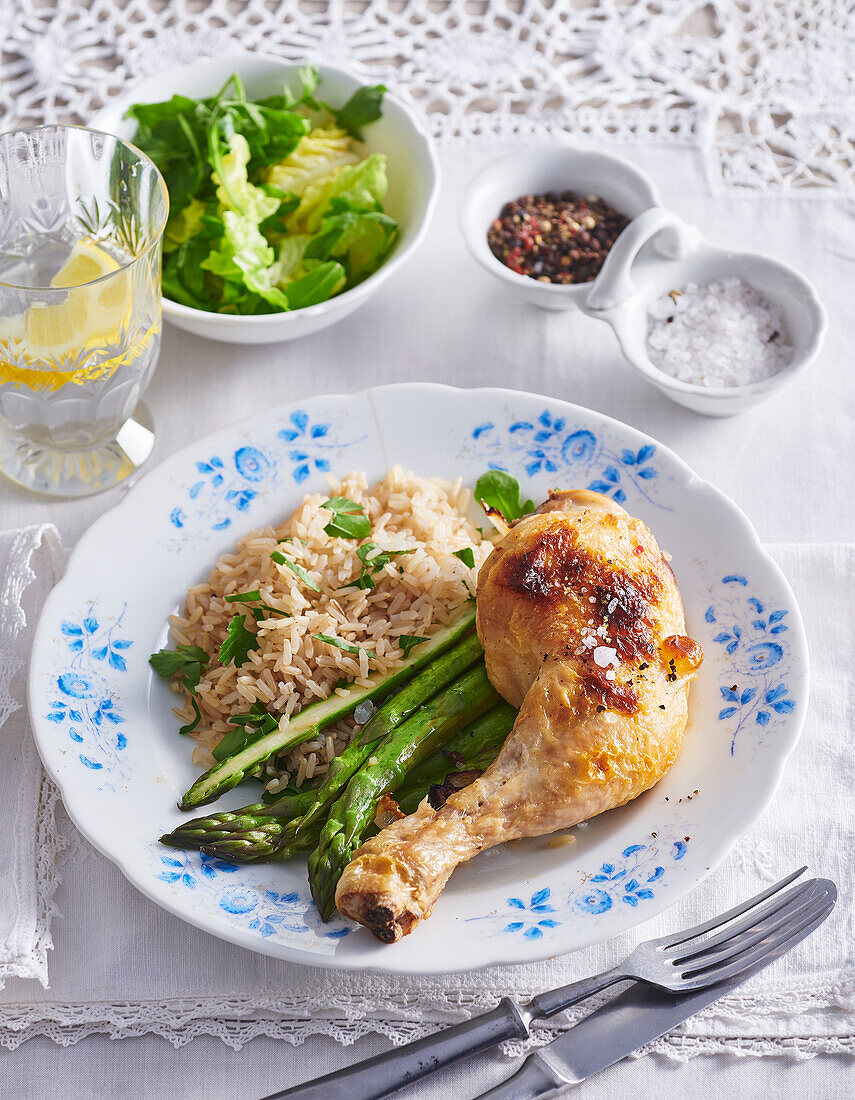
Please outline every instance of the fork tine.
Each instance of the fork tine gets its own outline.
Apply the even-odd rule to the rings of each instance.
[[[794,905],[804,904],[822,889],[818,879],[811,879],[799,884],[784,894],[778,894],[767,904],[758,909],[753,910],[741,921],[729,924],[725,927],[702,939],[694,938],[692,942],[684,942],[664,953],[673,958],[675,965],[708,952],[713,948],[729,943],[755,928],[759,928],[771,918],[785,910],[791,910]]]
[[[716,984],[743,973],[770,956],[779,957],[822,923],[832,911],[836,902],[836,889],[825,895],[821,900],[816,898],[810,910],[794,927],[789,927],[773,941],[759,944],[746,954],[719,970],[708,971],[701,975],[689,978],[680,983],[679,992],[686,992]]]
[[[800,918],[805,911],[812,908],[815,901],[823,899],[827,894],[826,889],[810,890],[791,897],[789,903],[779,908],[766,919],[746,928],[739,935],[729,937],[720,943],[712,944],[690,954],[674,960],[674,966],[684,972],[689,968],[694,972],[720,965],[762,941],[771,937],[780,929]]]
[[[785,888],[806,871],[807,867],[803,866],[768,889],[726,912],[718,915],[703,923],[651,942],[654,947],[671,947],[687,941],[715,928],[719,927],[747,912]]]

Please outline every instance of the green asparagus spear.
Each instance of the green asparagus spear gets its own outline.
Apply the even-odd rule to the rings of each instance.
[[[234,836],[234,851],[246,852],[243,858],[257,857],[285,859],[298,850],[311,849],[317,842],[323,815],[355,772],[369,756],[373,746],[384,738],[423,703],[443,689],[462,672],[480,658],[483,651],[474,632],[433,661],[400,691],[387,700],[343,753],[333,760],[322,784],[297,795],[287,795],[268,804],[259,804],[195,819],[179,827],[162,842],[178,847],[202,847]],[[253,834],[243,838],[250,843],[242,846],[237,834]]]
[[[410,772],[394,794],[399,807],[406,814],[413,813],[434,784],[442,784],[450,773],[473,770],[484,770],[495,758],[513,726],[517,711],[507,703],[500,703],[454,737],[443,748]]]
[[[479,664],[460,677],[431,704],[423,707],[379,745],[364,767],[353,776],[344,793],[334,805],[322,830],[318,846],[309,857],[309,879],[313,897],[324,920],[329,920],[334,910],[335,889],[342,873],[375,815],[377,803],[383,794],[394,792],[410,768],[415,767],[448,741],[460,729],[498,702],[499,696],[490,683],[483,665]]]
[[[277,858],[285,858],[305,847],[304,836],[316,837],[318,831],[315,827],[352,777],[370,756],[374,746],[383,740],[423,704],[443,690],[459,675],[483,656],[483,650],[474,632],[430,664],[399,692],[386,701],[366,725],[358,737],[345,751],[332,761],[323,782],[314,792],[314,798],[309,808],[298,818],[283,826]]]
[[[394,752],[402,753],[404,770],[441,744],[467,721],[483,712],[495,696],[493,692],[484,705],[468,681],[459,686],[467,677],[462,676],[443,691],[427,702],[400,726],[390,732],[382,742],[367,746],[367,763],[363,760],[362,769],[371,768],[378,772],[377,765],[381,758],[394,770],[396,763]],[[324,815],[320,814],[306,822],[296,837],[286,821],[273,824],[249,819],[245,826],[232,830],[227,826],[219,828],[219,835],[210,842],[202,842],[205,851],[220,858],[248,862],[286,859],[301,850],[310,850],[318,843]],[[485,682],[489,688],[483,663],[479,661],[466,675],[473,677],[480,689]],[[428,741],[415,760],[410,759],[414,748],[408,744],[415,739],[418,748],[421,738]],[[377,795],[383,794],[386,789],[380,789]],[[389,751],[390,742],[396,747]]]
[[[204,848],[223,858],[264,862],[288,858],[300,850],[310,850],[317,845],[323,823],[322,815],[307,820],[320,789],[316,788],[279,798],[274,804],[258,804],[191,820],[160,839],[163,844],[178,848]],[[492,762],[513,724],[517,712],[506,703],[500,703],[451,739],[444,748],[436,752],[410,773],[396,792],[396,800],[405,813],[413,812],[435,784],[444,782],[449,774],[463,770],[483,770]],[[281,843],[281,833],[296,820],[302,822],[298,837],[286,847]],[[228,849],[210,847],[226,839],[230,841]],[[463,757],[462,762],[451,759],[453,753]]]
[[[276,829],[281,829],[284,823],[302,815],[311,803],[315,791],[308,789],[295,794],[286,795],[271,804],[257,803],[229,811],[198,817],[182,823],[176,829],[160,838],[160,842],[172,847],[186,849],[199,848],[204,844],[212,842],[237,831],[267,827],[272,823]]]
[[[211,768],[194,783],[181,800],[180,808],[190,809],[213,801],[243,780],[245,776],[274,754],[282,753],[314,737],[320,730],[351,713],[359,702],[385,697],[466,634],[474,624],[475,610],[471,604],[457,620],[414,648],[401,667],[388,674],[373,673],[369,678],[370,687],[351,687],[346,695],[334,694],[301,710],[293,719],[282,718],[278,728]]]

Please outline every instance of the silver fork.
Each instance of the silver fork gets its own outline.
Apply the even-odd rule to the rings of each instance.
[[[785,889],[806,871],[804,866],[771,887],[738,906],[695,927],[639,945],[622,964],[608,971],[536,996],[527,1005],[519,1006],[505,997],[495,1009],[420,1040],[310,1082],[268,1096],[265,1100],[381,1100],[405,1085],[507,1039],[526,1038],[533,1020],[549,1017],[623,980],[641,981],[675,994],[688,993],[738,975],[780,948],[794,932],[813,919],[827,901],[828,885],[824,880],[808,879],[790,889]]]

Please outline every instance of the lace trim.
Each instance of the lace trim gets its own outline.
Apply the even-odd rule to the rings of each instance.
[[[330,1016],[328,1005],[293,998],[197,999],[186,998],[160,1002],[99,1002],[82,1005],[47,1004],[36,1006],[7,1006],[0,1014],[0,1046],[12,1051],[33,1037],[47,1037],[60,1046],[72,1046],[89,1035],[100,1034],[117,1040],[156,1033],[178,1049],[200,1036],[216,1036],[235,1051],[258,1036],[282,1039],[296,1046],[315,1035],[325,1035],[346,1046],[369,1034],[381,1034],[398,1046],[434,1032],[438,1014],[448,1023],[466,1016],[446,1009],[427,1020],[363,1015],[354,1003],[345,1006],[344,1015]],[[653,1052],[681,1062],[702,1054],[729,1053],[741,1056],[790,1056],[802,1060],[821,1054],[855,1054],[855,1035],[800,1035],[775,1038],[679,1033],[665,1036],[636,1053],[636,1058]],[[509,1057],[518,1057],[537,1046],[542,1046],[570,1027],[578,1014],[567,1020],[536,1026],[529,1041],[504,1043],[501,1050]],[[495,1004],[495,997],[471,998],[470,1009],[484,1009]]]
[[[805,194],[851,191],[855,185],[853,61],[848,5],[841,0],[642,0],[622,4],[556,3],[551,0],[409,0],[290,0],[274,5],[261,0],[108,0],[16,0],[6,25],[0,72],[0,110],[27,124],[64,119],[83,121],[128,84],[159,69],[240,47],[293,60],[316,58],[386,82],[412,106],[438,138],[463,142],[475,135],[534,136],[558,129],[596,139],[690,141],[703,149],[710,178],[725,188],[785,190]]]
[[[60,913],[53,899],[60,880],[57,861],[67,845],[57,826],[55,809],[59,801],[58,791],[42,770],[32,739],[27,731],[22,742],[20,770],[24,779],[19,790],[15,819],[16,825],[34,836],[34,851],[23,858],[35,860],[34,897],[29,893],[30,875],[16,875],[12,888],[30,895],[20,899],[22,911],[34,913],[33,929],[27,929],[22,946],[18,928],[13,929],[8,942],[0,946],[0,989],[9,977],[36,979],[46,988],[48,984],[47,953],[53,946],[50,928],[52,919]],[[12,692],[13,678],[23,670],[26,661],[19,655],[17,643],[26,626],[25,593],[37,578],[31,563],[33,556],[43,545],[50,558],[51,574],[62,556],[62,548],[55,528],[46,525],[35,529],[28,528],[19,532],[11,548],[0,604],[0,638],[7,640],[0,647],[0,727],[22,707]]]

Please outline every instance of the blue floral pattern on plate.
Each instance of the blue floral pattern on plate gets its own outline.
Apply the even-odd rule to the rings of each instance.
[[[621,906],[636,908],[654,899],[657,889],[666,880],[667,868],[683,858],[687,850],[687,840],[681,839],[665,843],[629,845],[614,861],[603,862],[596,872],[585,874],[582,887],[565,894],[551,886],[541,886],[527,897],[508,897],[505,910],[482,917],[468,918],[473,922],[485,922],[491,934],[519,935],[528,940],[540,939],[571,919],[596,917]]]
[[[125,721],[118,703],[114,685],[115,674],[127,672],[126,653],[134,643],[131,639],[122,637],[120,628],[126,611],[126,604],[119,614],[105,622],[100,621],[91,605],[79,620],[63,620],[61,630],[67,653],[67,661],[54,678],[55,697],[50,701],[46,719],[62,729],[74,747],[80,764],[90,770],[108,776],[125,777],[122,755],[127,746],[127,738],[121,728]]]
[[[289,415],[287,427],[278,430],[273,440],[242,445],[232,453],[223,451],[205,456],[195,462],[196,476],[182,501],[172,506],[169,515],[170,525],[177,530],[196,530],[201,527],[207,530],[220,531],[231,527],[234,520],[247,510],[261,492],[289,478],[298,486],[306,481],[312,472],[326,473],[331,470],[330,454],[361,441],[364,437],[343,442],[333,436],[331,420],[312,420],[304,410],[296,409]]]
[[[661,471],[655,462],[656,446],[650,442],[637,450],[613,447],[605,436],[598,436],[588,429],[569,424],[564,417],[556,417],[545,408],[536,420],[516,420],[503,429],[491,420],[481,423],[472,430],[472,438],[490,468],[501,469],[530,478],[542,472],[567,474],[571,470],[575,477],[588,482],[586,488],[608,496],[623,505],[628,499],[641,499],[670,512],[671,507],[656,499],[656,490]]]
[[[768,728],[795,710],[796,702],[791,696],[787,681],[791,651],[786,639],[788,609],[769,607],[754,595],[748,596],[749,580],[741,574],[728,574],[720,580],[726,593],[715,603],[709,605],[705,614],[705,621],[721,628],[712,639],[729,659],[728,681],[720,686],[722,704],[717,720],[732,723],[731,754],[735,751],[737,737],[747,726],[759,727],[756,743],[761,745]]]
[[[347,936],[352,929],[342,921],[336,920],[324,925],[311,898],[302,896],[299,891],[280,892],[260,887],[246,881],[247,871],[238,865],[198,852],[172,850],[168,853],[156,856],[156,879],[172,885],[185,894],[198,894],[207,901],[212,898],[223,916],[235,924],[264,938],[297,936],[335,941]]]

